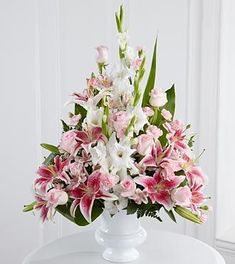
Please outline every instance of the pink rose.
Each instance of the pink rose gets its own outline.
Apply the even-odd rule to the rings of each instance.
[[[67,203],[68,199],[68,195],[65,191],[58,189],[51,189],[47,194],[47,200],[50,205],[56,207],[58,205],[62,205]]]
[[[123,111],[118,111],[120,112],[113,113],[110,118],[111,125],[112,125],[114,129],[117,133],[117,137],[120,138],[122,138],[125,134],[126,128],[127,128],[130,121],[130,117],[129,117],[128,113],[127,113]]]
[[[144,107],[143,110],[143,111],[146,115],[146,116],[150,117],[154,115],[154,112],[152,108],[148,107]]]
[[[81,116],[79,113],[78,115],[74,115],[71,117],[69,119],[68,125],[71,126],[76,126],[79,122],[81,118]]]
[[[125,178],[127,179],[122,180],[120,184],[123,189],[123,192],[120,194],[124,197],[128,197],[131,196],[135,193],[136,185],[134,181],[130,178]]]
[[[152,89],[150,93],[150,100],[149,102],[151,106],[156,107],[160,107],[164,106],[167,102],[167,96],[165,92],[161,89]]]
[[[161,114],[167,121],[170,121],[172,118],[172,116],[170,112],[165,109],[162,109]]]
[[[150,125],[147,129],[146,133],[148,134],[146,135],[151,135],[153,138],[158,139],[159,137],[163,135],[163,134],[162,130],[157,127],[158,126]]]
[[[151,150],[154,143],[153,140],[153,136],[151,135],[146,134],[142,134],[138,137],[137,152],[144,156],[150,153]]]
[[[97,51],[96,62],[99,64],[106,64],[108,61],[108,48],[106,46],[100,45],[102,46],[98,46],[96,49]]]
[[[184,207],[192,205],[191,204],[192,194],[190,188],[187,186],[183,186],[185,187],[180,187],[172,191],[171,196],[172,199],[176,204]]]
[[[71,154],[73,154],[76,148],[77,144],[76,138],[77,134],[75,131],[71,130],[69,131],[68,131],[62,134],[60,145],[61,150],[65,151]]]

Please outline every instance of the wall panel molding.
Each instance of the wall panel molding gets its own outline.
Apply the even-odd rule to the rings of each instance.
[[[202,33],[201,37],[202,41],[201,52],[201,74],[200,97],[199,101],[200,103],[200,107],[198,112],[199,118],[199,133],[200,137],[199,144],[199,150],[205,148],[206,151],[200,163],[209,177],[209,184],[207,188],[207,192],[213,198],[209,202],[213,207],[213,211],[209,213],[209,218],[206,224],[197,229],[197,237],[211,245],[215,245],[216,209],[216,205],[217,167],[217,157],[218,135],[218,106],[219,100],[220,74],[220,54],[221,10],[221,0],[209,0],[207,1],[202,1],[203,6],[202,21]]]

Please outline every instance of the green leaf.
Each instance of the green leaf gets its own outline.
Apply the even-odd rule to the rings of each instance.
[[[123,6],[122,4],[120,7],[120,11],[119,20],[122,27],[124,17]]]
[[[75,107],[74,111],[75,115],[81,114],[82,120],[86,117],[87,112],[86,109],[85,109],[80,105],[75,103]]]
[[[43,165],[47,165],[46,166],[53,164],[54,159],[56,155],[54,153],[50,153],[50,155],[44,160]]]
[[[134,214],[137,212],[139,205],[138,205],[133,201],[129,200],[128,202],[127,209],[127,215]]]
[[[61,154],[58,148],[57,146],[56,148],[56,146],[44,143],[43,143],[39,145],[42,145],[40,146],[46,149],[55,154],[59,154],[57,155]]]
[[[195,223],[200,224],[202,223],[199,217],[197,217],[199,216],[193,213],[189,210],[185,208],[180,206],[176,206],[174,209],[176,213],[180,215],[182,217],[186,219]]]
[[[75,218],[71,216],[70,211],[70,207],[72,202],[71,198],[66,205],[60,205],[56,207],[56,211],[63,215],[65,217],[69,220],[76,224],[80,226],[85,226],[89,224],[91,224],[90,223],[86,221],[86,220],[81,213],[79,206],[77,207],[75,215]],[[96,200],[94,203],[92,210],[92,217],[91,215],[92,222],[97,218],[103,213],[103,208],[101,202]]]
[[[63,131],[66,132],[70,130],[69,126],[62,120],[61,120],[63,127]]]
[[[191,136],[188,142],[188,145],[190,148],[193,147],[194,141],[195,143],[194,139],[195,135]]]
[[[115,12],[115,18],[118,32],[121,33],[121,29],[120,22],[118,16],[117,12],[116,14]]]
[[[33,210],[35,205],[38,203],[35,201],[33,202],[32,203],[28,205],[24,205],[23,212],[28,212]]]
[[[188,124],[185,129],[186,130],[190,128],[191,126],[191,124]]]
[[[84,217],[81,212],[79,207],[77,207],[75,215],[75,219],[74,219],[76,224],[80,226],[85,226],[89,224],[90,224]],[[92,222],[97,218],[103,213],[103,208],[99,205],[101,204],[95,203],[98,201],[95,201],[95,202],[92,209],[92,214],[91,216]]]
[[[166,91],[168,103],[167,101],[166,105],[163,107],[167,110],[172,114],[172,119],[173,119],[175,111],[175,90],[174,83],[171,88]]]
[[[148,105],[149,103],[150,95],[149,95],[151,90],[154,88],[156,72],[156,57],[157,41],[157,37],[154,46],[154,50],[152,60],[151,67],[147,83],[143,96],[142,106],[144,107]]]
[[[166,136],[167,136],[167,131],[164,126],[161,126],[160,129],[161,129],[163,133],[161,137],[159,139],[160,142],[162,147],[165,147],[168,142],[168,140]]]
[[[59,205],[56,207],[56,211],[58,212],[66,218],[74,223],[76,223],[74,218],[71,216],[69,208],[70,208],[71,203],[69,201],[67,204],[63,205]]]
[[[173,221],[176,223],[177,223],[175,216],[172,210],[169,210],[168,212],[168,210],[164,208],[165,211],[171,219]]]

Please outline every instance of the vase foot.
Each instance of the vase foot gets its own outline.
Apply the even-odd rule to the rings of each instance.
[[[121,249],[107,248],[103,253],[103,258],[108,261],[116,263],[120,263],[131,262],[135,260],[139,257],[139,252],[134,248],[124,249],[126,250]]]

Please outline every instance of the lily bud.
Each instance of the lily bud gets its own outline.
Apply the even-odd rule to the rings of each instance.
[[[100,45],[102,46],[98,46],[96,49],[97,51],[96,62],[99,64],[106,64],[108,61],[108,48],[106,46]]]
[[[176,206],[174,209],[176,213],[183,217],[184,218],[198,224],[201,224],[202,222],[200,218],[195,214],[189,210],[185,208],[180,206]]]

